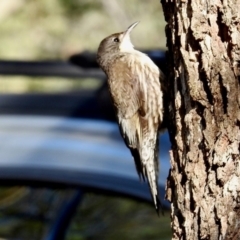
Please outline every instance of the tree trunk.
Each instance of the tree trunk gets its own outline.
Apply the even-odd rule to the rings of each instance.
[[[168,53],[168,75],[170,106],[170,120],[169,133],[172,144],[171,157],[171,170],[167,182],[167,198],[171,203],[171,215],[173,234],[173,239],[187,239],[191,240],[200,239],[240,239],[240,136],[239,77],[240,45],[240,0],[161,0],[167,24],[166,30]]]

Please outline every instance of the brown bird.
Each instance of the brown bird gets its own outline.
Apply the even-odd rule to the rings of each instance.
[[[121,134],[134,159],[137,171],[141,180],[147,178],[155,208],[158,213],[161,206],[159,198],[158,187],[158,175],[159,171],[158,152],[158,131],[163,120],[163,94],[161,89],[160,80],[165,78],[163,74],[147,55],[134,49],[130,39],[130,32],[139,23],[137,22],[129,26],[127,30],[123,32],[113,34],[102,40],[99,46],[97,56],[97,61],[108,77],[108,85],[111,97],[114,105]]]

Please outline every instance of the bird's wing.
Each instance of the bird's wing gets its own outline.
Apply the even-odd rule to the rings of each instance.
[[[113,102],[118,111],[118,115],[124,118],[128,119],[132,117],[141,107],[142,95],[139,78],[137,74],[128,62],[121,58],[116,60],[111,67],[108,80],[110,91],[112,96]]]
[[[141,179],[145,180],[141,161],[138,150],[139,140],[142,131],[140,123],[139,114],[141,111],[142,101],[144,100],[139,78],[136,72],[126,59],[122,58],[115,61],[111,67],[111,71],[108,76],[108,82],[112,99],[117,111],[117,115],[120,131],[125,143],[130,150],[135,162],[136,169],[140,178]]]
[[[156,208],[159,209],[160,203],[158,199],[158,186],[157,182],[158,178],[158,128],[163,116],[162,95],[159,79],[161,75],[156,66],[152,64],[151,60],[147,58],[135,58],[131,61],[124,61],[124,59],[120,59],[112,65],[112,74],[109,83],[114,103],[117,109],[118,119],[121,132],[126,144],[130,149],[135,161],[136,168],[140,177],[144,178],[148,178],[148,181]]]

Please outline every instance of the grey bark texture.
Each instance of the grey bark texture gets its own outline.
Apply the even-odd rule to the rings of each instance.
[[[166,30],[168,53],[168,90],[170,101],[169,130],[172,147],[170,152],[171,170],[167,182],[167,198],[171,203],[171,217],[174,240],[217,239],[240,239],[240,104],[239,79],[240,43],[240,0],[198,0],[194,1],[182,0],[161,0],[165,17],[167,23]]]

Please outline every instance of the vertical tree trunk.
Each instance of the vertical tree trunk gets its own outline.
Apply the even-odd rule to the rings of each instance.
[[[167,23],[166,29],[168,53],[168,76],[171,111],[169,132],[172,144],[171,157],[171,170],[167,183],[167,199],[172,202],[172,219],[173,239],[187,239],[191,240],[200,239],[240,239],[240,136],[239,77],[238,64],[240,60],[240,0],[162,0],[163,9]]]

